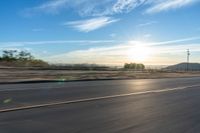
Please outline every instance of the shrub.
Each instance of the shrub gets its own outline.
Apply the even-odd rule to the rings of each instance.
[[[145,65],[144,64],[130,63],[125,63],[124,65],[124,69],[128,69],[139,70],[144,70],[145,69]]]

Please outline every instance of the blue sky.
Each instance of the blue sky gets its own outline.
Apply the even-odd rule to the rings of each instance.
[[[10,49],[25,50],[29,51],[37,57],[53,63],[90,63],[114,65],[122,65],[126,62],[141,62],[145,64],[164,65],[173,64],[186,61],[186,49],[190,48],[191,54],[191,62],[200,62],[200,0],[100,0],[26,0],[0,0],[0,50]]]

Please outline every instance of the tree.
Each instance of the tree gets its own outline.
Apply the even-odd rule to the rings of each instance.
[[[125,69],[129,69],[129,64],[127,63],[125,63],[124,66]]]
[[[139,70],[144,70],[145,68],[144,64],[130,63],[125,63],[124,65],[124,69],[128,69]]]
[[[16,56],[17,50],[5,50],[3,51],[2,60],[11,61],[16,60]]]
[[[141,70],[145,69],[145,66],[143,64],[137,64],[136,70],[137,69]]]
[[[31,55],[32,54],[26,51],[20,51],[17,56],[19,60],[33,60],[35,58]]]
[[[11,66],[24,67],[45,67],[49,65],[48,63],[42,60],[34,59],[35,58],[31,55],[32,54],[26,51],[19,51],[19,52],[15,50],[4,50],[2,56],[1,58],[0,56],[0,60],[2,63],[3,64],[7,66]]]

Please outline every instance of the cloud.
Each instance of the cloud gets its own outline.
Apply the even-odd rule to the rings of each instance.
[[[15,47],[20,47],[34,45],[40,45],[38,46],[45,45],[75,45],[73,44],[82,45],[92,45],[92,46],[97,44],[98,46],[104,44],[111,45],[123,43],[138,43],[138,41],[132,40],[53,40],[55,41],[50,40],[48,41],[28,41],[10,42],[0,42],[0,48]],[[159,42],[152,42],[146,43],[146,44],[154,46],[161,45],[176,45],[177,43],[181,44],[180,43],[196,41],[197,43],[200,39],[200,36],[196,36],[192,37],[188,37],[174,40],[163,41]],[[144,36],[152,36],[149,34],[144,34]]]
[[[52,12],[50,11],[56,12],[62,8],[64,8],[69,0],[53,0],[51,1],[50,1],[39,6],[34,9],[36,9],[41,10],[48,11]]]
[[[64,25],[70,26],[78,30],[79,31],[84,32],[88,32],[104,27],[112,23],[117,22],[121,19],[116,19],[109,17],[96,17],[98,18],[86,19],[88,20],[74,21],[65,23]]]
[[[66,53],[62,53],[58,55],[53,55],[47,58],[46,60],[47,60],[54,63],[70,63],[74,64],[81,63],[93,63],[111,65],[117,65],[122,64],[125,62],[129,62],[133,61],[128,58],[130,49],[134,50],[132,51],[137,50],[137,46],[143,46],[140,48],[147,48],[151,54],[148,59],[143,62],[143,63],[148,64],[155,64],[153,63],[160,64],[165,63],[167,64],[182,61],[184,61],[186,51],[189,47],[192,52],[200,52],[200,49],[198,41],[196,42],[191,42],[195,40],[200,40],[200,37],[187,37],[189,38],[184,38],[175,40],[171,40],[160,42],[150,42],[152,43],[145,42],[135,41],[137,40],[129,41],[122,41],[119,45],[119,43],[114,45],[104,46],[91,46],[90,48],[82,50],[83,49],[77,49],[73,51],[70,51]],[[163,62],[165,61],[169,60],[168,61],[170,62]],[[176,59],[171,59],[174,58]]]
[[[112,12],[116,13],[129,12],[138,6],[144,3],[146,0],[119,0],[113,5]]]
[[[69,0],[50,0],[50,1],[43,3],[40,5],[30,8],[25,9],[22,13],[23,15],[28,17],[31,16],[32,16],[38,13],[39,15],[42,11],[43,13],[58,14],[61,10],[66,8]]]
[[[160,42],[154,42],[155,45],[150,46],[144,42],[134,41],[130,41],[132,42],[127,42],[120,44],[112,46],[107,47],[103,46],[100,47],[90,48],[83,50],[76,50],[61,54],[48,57],[48,61],[55,63],[69,63],[73,64],[86,63],[93,63],[109,65],[119,65],[124,63],[127,62],[135,61],[134,59],[132,60],[129,59],[130,50],[134,50],[130,52],[135,52],[133,51],[138,49],[136,48],[141,46],[144,47],[151,53],[147,60],[144,60],[143,63],[148,64],[155,64],[153,63],[160,64],[165,63],[167,64],[177,62],[184,61],[185,57],[186,49],[189,47],[192,52],[200,52],[199,43],[189,43],[181,44],[177,43],[175,43],[180,45],[171,45],[173,46],[166,45],[158,47],[157,44]],[[167,59],[168,60],[170,61],[166,63]],[[171,58],[176,58],[177,59],[173,59]]]
[[[153,5],[145,11],[147,12],[145,13],[157,13],[162,11],[166,11],[172,9],[180,8],[194,3],[198,1],[199,0],[158,0],[157,2],[153,2]]]
[[[152,25],[158,23],[157,21],[149,21],[149,22],[138,24],[137,27],[143,27]]]
[[[90,63],[107,64],[117,64],[116,61],[119,64],[126,60],[124,57],[126,57],[126,53],[124,52],[127,48],[126,47],[128,46],[117,45],[119,46],[101,47],[91,48],[84,50],[77,50],[66,53],[61,54],[59,55],[55,55],[47,58],[50,62],[59,63],[70,63],[74,64],[85,63]]]
[[[128,12],[135,8],[137,6],[145,0],[101,0],[103,1],[95,0],[51,0],[31,8],[29,8],[24,11],[26,15],[26,16],[41,12],[53,14],[57,14],[65,9],[75,9],[72,11],[76,11],[80,16],[102,16],[115,14],[119,13]]]
[[[105,16],[117,14],[122,13],[126,13],[130,12],[136,8],[139,7],[143,6],[146,13],[156,13],[172,9],[180,8],[194,3],[200,0],[101,0],[103,1],[97,0],[50,0],[48,1],[43,3],[37,6],[30,8],[26,9],[24,14],[27,16],[32,14],[44,12],[44,13],[57,14],[64,10],[70,10],[76,12],[81,16]]]
[[[20,42],[0,42],[0,48],[15,47],[20,47],[34,45],[75,45],[73,44],[82,45],[94,45],[99,44],[97,45],[105,44],[109,44],[118,43],[118,41],[114,40],[56,40],[54,41],[29,41],[25,42],[27,41],[22,42],[24,41]]]
[[[179,61],[183,61],[186,53],[186,49],[191,49],[192,57],[196,59],[194,53],[200,53],[200,49],[199,44],[200,37],[189,37],[185,38],[179,39],[159,42],[142,42],[134,40],[131,41],[127,40],[123,40],[119,41],[115,40],[67,40],[53,41],[19,42],[0,42],[0,50],[11,49],[23,49],[28,47],[31,45],[36,45],[40,46],[43,45],[47,45],[47,47],[51,45],[55,45],[59,47],[59,45],[72,45],[77,48],[75,50],[58,54],[48,53],[48,50],[45,49],[46,52],[41,51],[43,56],[37,56],[42,59],[43,59],[52,63],[94,63],[110,65],[117,65],[122,64],[125,62],[129,62],[134,61],[127,58],[129,53],[129,49],[134,49],[135,45],[139,46],[142,45],[151,49],[153,54],[149,59],[143,62],[143,63],[147,64],[151,64],[155,63],[159,64],[166,63],[167,58],[169,58],[169,63]],[[88,47],[84,49],[80,48],[73,44],[99,44],[97,45],[88,45]],[[38,53],[38,50],[32,48],[31,51]],[[176,55],[180,55],[180,59],[174,57],[178,56]],[[101,45],[103,44],[109,44],[107,45]]]
[[[174,40],[159,42],[149,43],[149,45],[167,45],[171,44],[172,45],[177,45],[177,43],[189,42],[190,41],[200,40],[200,37],[196,36],[195,37],[191,37],[183,38]]]

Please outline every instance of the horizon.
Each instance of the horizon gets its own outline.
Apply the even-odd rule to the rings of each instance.
[[[0,15],[0,27],[1,31],[0,42],[0,51],[13,49],[18,50],[26,50],[32,53],[35,57],[46,61],[55,64],[59,63],[64,64],[100,64],[104,65],[109,64],[113,66],[121,66],[125,63],[133,62],[146,64],[146,66],[150,65],[165,66],[186,62],[187,58],[187,49],[190,49],[191,55],[190,62],[200,62],[200,19],[198,11],[200,7],[200,0],[159,0],[155,1],[149,0],[106,0],[102,1],[92,0],[81,0],[77,1],[69,0],[22,0],[18,1],[14,0],[7,0],[5,1],[0,1],[1,10]]]

